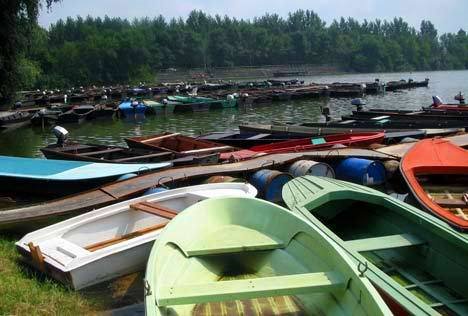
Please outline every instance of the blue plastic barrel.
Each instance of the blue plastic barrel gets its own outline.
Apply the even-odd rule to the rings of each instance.
[[[379,185],[384,183],[386,179],[386,173],[384,165],[381,162],[365,159],[351,157],[343,160],[336,165],[335,172],[337,179],[343,180],[369,186],[374,185]]]
[[[154,187],[156,188],[151,188],[145,191],[142,195],[143,196],[149,195],[151,194],[163,192],[167,191],[169,189],[167,189],[163,187]]]
[[[258,190],[260,197],[268,201],[273,202],[278,202],[282,201],[282,189],[285,184],[293,178],[290,174],[274,170],[263,169],[254,173],[250,179],[250,183]]]

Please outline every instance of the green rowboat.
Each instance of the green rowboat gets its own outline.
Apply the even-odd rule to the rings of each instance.
[[[368,266],[365,274],[380,291],[394,312],[401,313],[407,312],[417,315],[436,315],[440,313],[446,315],[468,315],[468,283],[466,277],[468,273],[468,235],[456,232],[446,223],[403,202],[375,190],[355,184],[332,179],[307,176],[292,180],[283,187],[283,199],[293,212],[304,216],[313,227],[332,239],[361,267]]]
[[[253,198],[214,198],[195,204],[171,221],[153,247],[146,270],[146,293],[145,302],[147,315],[341,315],[389,315],[390,311],[367,279],[360,276],[350,259],[345,256],[344,252],[331,244],[329,238],[315,230],[299,217],[274,204]]]

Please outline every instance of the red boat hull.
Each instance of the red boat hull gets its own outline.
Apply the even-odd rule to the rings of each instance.
[[[431,106],[432,109],[436,109],[452,111],[467,111],[468,113],[468,105],[462,106],[455,104],[440,104],[442,105],[435,106]]]
[[[468,230],[468,216],[463,214],[468,211],[468,202],[465,208],[462,202],[454,207],[459,211],[455,213],[445,204],[454,199],[445,199],[443,206],[439,199],[438,202],[428,194],[421,184],[418,177],[439,176],[454,177],[468,175],[468,151],[455,145],[449,141],[444,139],[427,139],[419,142],[408,151],[403,158],[400,165],[400,169],[405,179],[413,194],[423,208],[454,226],[462,230]],[[468,184],[463,184],[464,186],[468,186]]]
[[[255,146],[248,149],[244,150],[221,154],[220,159],[228,159],[241,160],[251,158],[260,154],[267,154],[288,153],[324,149],[332,147],[336,145],[341,145],[357,147],[366,147],[372,144],[379,143],[383,141],[385,134],[382,132],[375,132],[371,133],[364,133],[342,134],[329,135],[321,137],[316,137],[290,140],[264,145]]]

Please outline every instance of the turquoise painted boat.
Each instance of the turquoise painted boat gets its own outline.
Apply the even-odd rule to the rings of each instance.
[[[351,261],[342,250],[332,245],[329,238],[310,226],[299,217],[274,204],[254,198],[215,198],[200,202],[186,209],[168,224],[153,247],[146,269],[145,302],[147,315],[341,315],[391,315],[386,305],[366,277],[361,277]]]
[[[352,259],[379,290],[395,314],[434,315],[468,315],[468,283],[465,278],[468,273],[468,235],[454,231],[448,224],[418,209],[392,197],[367,187],[328,178],[307,176],[292,180],[283,187],[283,198],[290,209],[306,218],[313,227],[335,241]]]
[[[90,162],[28,158],[4,156],[0,156],[0,192],[23,193],[31,193],[41,195],[63,195],[83,191],[87,189],[101,185],[107,182],[114,181],[121,177],[127,177],[154,170],[170,167],[172,163],[128,164],[94,163]]]

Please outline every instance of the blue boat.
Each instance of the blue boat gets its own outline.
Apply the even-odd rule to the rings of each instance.
[[[128,99],[124,101],[119,105],[118,109],[122,117],[124,117],[143,116],[147,110],[148,107],[141,101]]]
[[[108,182],[131,177],[142,173],[169,167],[173,164],[166,162],[161,163],[139,164],[126,164],[98,163],[77,161],[57,160],[52,160],[4,156],[0,156],[0,193],[28,193],[38,195],[49,195],[56,196],[80,192],[91,188],[96,187]]]

